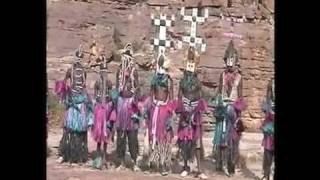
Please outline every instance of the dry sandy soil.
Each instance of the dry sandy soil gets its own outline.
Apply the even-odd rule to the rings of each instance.
[[[47,180],[54,180],[92,180],[108,179],[115,180],[137,180],[150,178],[154,178],[155,180],[162,179],[174,180],[175,179],[183,179],[179,176],[182,166],[181,162],[173,166],[173,173],[165,177],[162,176],[156,173],[149,173],[148,171],[140,172],[133,172],[129,169],[124,171],[116,171],[114,165],[110,165],[108,169],[100,170],[95,170],[90,167],[91,161],[90,159],[86,164],[82,165],[64,163],[60,164],[58,161],[57,150],[62,133],[62,129],[55,128],[49,130],[48,139],[48,146],[50,149],[50,155],[47,159]],[[210,133],[203,138],[206,158],[202,164],[205,172],[209,177],[209,179],[238,179],[236,180],[255,179],[261,175],[262,155],[262,151],[260,146],[262,137],[260,134],[250,133],[244,133],[240,147],[241,155],[246,163],[246,167],[239,169],[234,177],[229,178],[215,171],[214,159],[210,157],[212,148],[212,139]],[[89,154],[95,150],[95,145],[89,134],[88,138]],[[111,144],[108,150],[109,156],[113,156],[115,148],[115,144]],[[143,141],[143,134],[139,133],[139,140],[141,144]],[[190,175],[184,179],[197,179]],[[175,147],[172,152],[175,154],[177,148]],[[191,164],[191,168],[195,167],[195,163]]]
[[[147,4],[150,2],[167,2],[168,0],[92,0],[88,2],[69,0],[47,0],[47,60],[48,88],[52,89],[56,80],[60,80],[64,77],[67,70],[71,66],[75,49],[82,43],[86,51],[89,51],[89,46],[95,39],[98,43],[98,47],[104,48],[108,57],[112,51],[118,49],[112,38],[115,27],[119,32],[119,38],[123,43],[132,42],[140,47],[134,52],[135,60],[138,64],[152,61],[154,58],[154,54],[150,49],[150,39],[155,37],[155,27],[151,26],[150,13],[157,14],[159,10],[156,6]],[[246,127],[251,130],[255,130],[260,121],[265,117],[261,110],[261,104],[265,97],[267,84],[270,79],[274,75],[273,50],[273,26],[268,23],[258,21],[255,23],[235,23],[232,27],[230,22],[226,20],[222,20],[215,15],[210,15],[205,23],[197,26],[198,28],[199,36],[206,39],[207,51],[201,55],[199,79],[203,82],[203,92],[204,98],[214,97],[216,94],[218,81],[224,66],[223,57],[230,38],[225,35],[233,31],[238,35],[242,36],[242,39],[234,38],[235,45],[239,52],[241,65],[243,76],[243,95],[249,106],[243,113],[243,120]],[[183,74],[181,70],[183,66],[182,60],[184,55],[184,48],[178,49],[168,51],[167,57],[171,59],[170,74],[173,79],[174,92],[174,96],[177,96],[179,82]],[[147,71],[142,68],[137,68],[139,76],[139,84],[143,94],[149,93],[150,83],[153,71]],[[169,28],[173,37],[175,42],[183,35],[187,35],[189,26],[186,22],[177,20],[174,27]],[[115,85],[115,72],[119,65],[120,61],[112,61],[108,67],[108,76]],[[164,6],[160,11],[170,15],[175,14],[177,19],[181,5]],[[89,93],[92,93],[94,82],[98,75],[92,72],[88,72],[87,83],[87,89]],[[250,7],[235,7],[233,11],[238,12],[234,14],[244,13],[250,10],[252,13],[258,10]],[[210,10],[210,14],[215,14],[223,10],[215,8]],[[87,61],[89,56],[85,54],[85,61]],[[142,3],[128,3],[133,1]],[[171,1],[179,1],[181,0],[169,0]]]

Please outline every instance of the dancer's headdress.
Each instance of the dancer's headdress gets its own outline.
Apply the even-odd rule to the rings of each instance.
[[[186,70],[192,72],[196,72],[196,69],[200,62],[200,56],[195,48],[190,46],[186,52],[185,54],[185,58],[183,63]]]

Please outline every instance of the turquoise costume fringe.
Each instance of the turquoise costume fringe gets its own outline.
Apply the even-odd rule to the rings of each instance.
[[[267,122],[269,123],[265,124],[266,125],[262,127],[262,129],[263,133],[269,135],[273,135],[274,133],[274,122]]]
[[[111,90],[109,93],[109,97],[110,96],[114,104],[115,103],[116,103],[120,94],[119,91],[114,89],[115,90]]]
[[[227,110],[227,105],[224,101],[223,103],[222,95],[219,94],[218,96],[210,101],[209,100],[209,105],[212,106],[216,107],[214,113],[215,118],[216,116],[215,129],[213,136],[214,136],[213,139],[214,149],[217,150],[218,145],[220,145],[226,137],[226,135],[227,134],[223,133],[223,121],[225,118],[225,117]]]
[[[217,153],[216,162],[216,169],[220,172],[223,168],[223,167],[227,168],[228,173],[233,174],[235,173],[235,167],[239,153],[239,145],[240,135],[237,128],[237,110],[234,103],[232,104],[223,102],[222,96],[218,95],[214,100],[209,103],[216,107],[214,114],[216,118],[216,128],[214,134],[213,142],[214,148],[214,152]],[[238,111],[242,109],[241,107]]]
[[[165,74],[155,74],[152,79],[151,82],[151,86],[154,87],[160,86],[161,87],[167,87],[168,85],[168,83],[169,75]]]
[[[60,142],[59,150],[59,154],[63,157],[63,162],[80,163],[85,163],[88,159],[87,134],[87,130],[89,126],[93,124],[93,108],[92,103],[86,93],[82,93],[84,94],[79,94],[68,96],[64,99],[64,103],[67,109],[65,116],[63,137]]]
[[[184,87],[188,88],[189,87],[190,87],[195,84],[196,80],[197,80],[196,76],[193,72],[185,71],[184,74],[184,76],[181,82],[181,86]]]
[[[67,97],[65,101],[65,104],[68,110],[67,111],[65,117],[65,127],[75,132],[82,132],[87,131],[88,126],[92,125],[93,123],[93,106],[92,102],[90,102],[86,94],[82,94],[78,95],[75,95],[71,97]]]

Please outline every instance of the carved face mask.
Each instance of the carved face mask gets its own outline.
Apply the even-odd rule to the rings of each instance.
[[[166,74],[168,73],[168,69],[170,65],[170,63],[168,59],[166,59],[162,51],[161,53],[157,59],[157,68],[156,72],[159,74]]]
[[[229,44],[225,52],[224,59],[225,63],[228,68],[231,68],[236,65],[238,60],[237,51],[234,46],[233,43],[232,39],[229,43]]]
[[[124,49],[125,49],[125,50],[128,54],[132,56],[133,54],[132,44],[131,43],[127,43]]]
[[[164,60],[164,58],[161,54],[157,61],[157,73],[163,74],[164,72],[164,70],[162,66],[163,66]]]
[[[186,69],[187,71],[191,72],[195,72],[196,68],[196,64],[195,60],[196,58],[195,49],[192,47],[191,46],[188,50],[187,56]]]
[[[122,64],[122,68],[125,69],[133,65],[134,58],[132,56],[133,54],[132,49],[132,45],[131,43],[127,43],[124,48],[124,51],[121,58]]]
[[[129,67],[133,66],[133,62],[134,64],[133,59],[133,58],[129,56],[124,54],[123,56],[122,54],[122,68],[125,69]]]
[[[188,61],[186,66],[186,70],[191,72],[195,72],[195,70],[196,66],[194,62],[192,62]]]
[[[76,49],[75,56],[75,61],[77,62],[81,61],[84,56],[83,52],[82,51],[82,46],[81,44],[77,50]]]
[[[235,63],[235,58],[232,56],[228,58],[227,59],[226,63],[227,67],[233,67]]]

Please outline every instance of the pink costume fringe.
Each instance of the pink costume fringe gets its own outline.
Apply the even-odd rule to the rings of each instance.
[[[107,123],[114,122],[115,122],[116,118],[116,115],[115,110],[112,109],[112,102],[110,102],[106,104],[97,104],[94,109],[94,123],[92,131],[92,138],[98,143],[107,143],[110,138],[111,134],[112,136],[112,131],[108,128],[107,127]]]
[[[195,140],[202,137],[202,113],[206,110],[208,105],[206,101],[204,99],[200,99],[199,101],[198,99],[198,105],[196,106],[192,112],[189,112],[185,110],[184,106],[182,101],[180,100],[177,101],[177,112],[179,112],[181,113],[180,117],[180,121],[185,121],[188,117],[192,113],[194,113],[194,117],[192,123],[191,122],[191,127],[190,129],[187,125],[186,127],[179,126],[178,131],[178,139],[181,140]]]
[[[225,71],[224,75],[224,79],[225,85],[227,92],[230,91],[231,91],[232,88],[235,80],[236,74],[237,73],[231,72],[227,72]]]
[[[262,142],[262,146],[266,149],[270,150],[274,150],[274,136],[268,135],[264,135],[263,141]],[[266,114],[265,119],[262,124],[260,128],[262,128],[265,124],[270,122],[274,122],[274,113],[270,113],[270,112]]]
[[[242,111],[245,110],[247,106],[243,99],[244,98],[239,98],[233,103],[233,107],[238,111]]]
[[[272,136],[267,136],[263,138],[262,145],[265,149],[272,150],[274,150],[273,146],[274,148],[274,137]]]
[[[66,97],[66,96],[70,89],[70,85],[69,87],[64,80],[59,80],[61,81],[56,81],[55,83],[55,87],[54,91],[57,95],[59,98],[60,102],[64,100]]]
[[[170,120],[171,120],[172,114],[174,112],[176,105],[175,101],[170,101],[163,105],[158,105],[158,106],[153,102],[151,96],[144,101],[144,108],[149,110],[148,115],[149,118],[146,123],[148,127],[149,142],[153,142],[154,140],[152,131],[153,132],[155,133],[156,142],[161,143],[159,144],[166,143],[170,143],[173,137],[173,131],[171,130],[167,131],[167,126]]]
[[[116,127],[117,129],[126,130],[134,130],[136,126],[134,126],[134,122],[132,119],[132,115],[138,112],[139,112],[138,105],[134,102],[134,98],[128,98],[120,97],[118,98],[117,107],[117,114]]]

